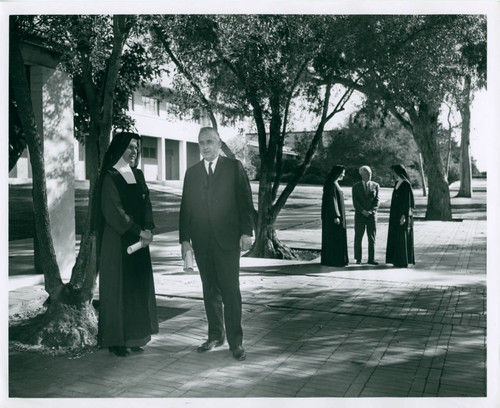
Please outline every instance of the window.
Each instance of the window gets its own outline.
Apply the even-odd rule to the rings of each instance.
[[[142,154],[143,158],[157,159],[157,149],[154,147],[147,147],[143,146],[142,150]]]
[[[159,116],[159,100],[152,98],[144,96],[142,96],[143,106],[144,106],[144,110],[154,115]]]
[[[135,97],[133,93],[132,94],[129,98],[129,109],[130,111],[134,111],[135,109]]]
[[[202,107],[197,107],[199,108],[194,108],[192,111],[192,120],[198,124],[202,126],[210,126],[211,124],[210,120],[207,113],[206,109]]]
[[[193,110],[193,120],[198,123],[201,121],[201,110],[200,108],[196,108],[194,109]]]

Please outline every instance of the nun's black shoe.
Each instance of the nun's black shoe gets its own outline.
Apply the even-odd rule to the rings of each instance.
[[[109,347],[109,351],[114,353],[116,356],[123,357],[127,356],[129,353],[125,346],[113,346],[111,347]]]

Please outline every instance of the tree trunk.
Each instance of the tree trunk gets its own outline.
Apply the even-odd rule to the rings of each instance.
[[[63,284],[57,263],[50,228],[50,222],[48,209],[43,150],[43,141],[37,126],[33,110],[29,84],[17,34],[13,29],[10,34],[10,57],[9,78],[11,82],[13,97],[17,104],[19,117],[25,134],[30,156],[30,162],[32,167],[33,191],[33,206],[36,236],[38,245],[39,266],[45,278],[45,289],[50,295],[57,296],[62,289]]]
[[[452,218],[451,203],[448,183],[444,173],[444,169],[437,140],[437,125],[438,109],[429,108],[426,104],[422,103],[419,110],[418,114],[414,113],[412,116],[413,130],[415,140],[422,154],[427,172],[429,187],[429,192],[425,219],[432,220],[450,221]]]
[[[450,119],[451,113],[451,109],[450,107],[447,119],[448,123],[448,131],[447,129],[448,136],[448,140],[447,151],[446,160],[445,175],[448,180],[449,173],[449,170],[451,158],[452,144],[452,129],[453,131],[452,125]]]
[[[424,169],[422,155],[419,151],[418,157],[419,161],[419,169],[421,178],[423,195],[425,198],[427,195],[427,186]]]
[[[258,208],[255,229],[255,240],[252,248],[247,255],[255,257],[283,259],[294,259],[296,258],[293,252],[279,241],[274,226],[275,221],[278,213],[273,208],[273,173],[275,169],[275,151],[272,155],[272,146],[269,148],[266,142],[266,132],[263,117],[263,113],[259,104],[255,99],[251,99],[253,108],[253,113],[258,132],[260,161],[260,175],[258,201]],[[270,128],[272,132],[279,132],[270,136],[270,144],[272,145],[271,140],[279,137],[280,127],[279,108],[273,112],[274,116]]]
[[[96,212],[95,191],[95,183],[91,183],[93,184],[89,191],[89,209],[87,213],[87,219],[86,228],[81,240],[79,252],[74,266],[72,270],[71,279],[68,285],[69,298],[67,303],[74,304],[81,304],[86,302],[91,303],[96,285],[96,281],[98,269],[97,259],[98,245],[97,237],[92,226],[94,225]]]
[[[46,312],[27,322],[20,331],[12,330],[11,340],[48,347],[63,348],[63,353],[95,346],[97,342],[97,318],[91,302],[96,284],[97,270],[97,240],[93,228],[95,213],[94,191],[100,165],[108,145],[112,126],[114,92],[120,67],[120,59],[125,41],[131,26],[126,16],[113,16],[114,45],[111,56],[107,63],[106,74],[101,84],[95,85],[92,81],[92,66],[87,54],[82,59],[83,78],[91,118],[90,123],[90,133],[87,138],[87,174],[90,180],[89,205],[86,230],[82,237],[79,253],[72,272],[71,280],[67,285],[63,285],[55,259],[50,233],[39,238],[42,254],[51,248],[53,260],[47,256],[43,260],[43,266],[51,269],[45,270],[47,291],[50,294]],[[36,125],[33,117],[25,130],[30,148],[33,170],[34,202],[44,201],[46,210],[39,214],[35,212],[36,228],[37,232],[47,230],[48,214],[46,207],[44,166],[40,143],[36,138]],[[20,49],[15,57],[21,58],[22,69],[18,66],[10,69],[10,73],[25,73]],[[28,85],[16,86],[29,94]],[[31,106],[23,100],[25,106]]]
[[[457,197],[472,197],[472,171],[470,145],[470,111],[471,89],[471,80],[470,76],[466,76],[465,82],[463,103],[460,106],[460,111],[462,118],[461,139],[460,182],[460,186]]]
[[[350,90],[346,92],[332,112],[328,114],[328,109],[331,93],[332,83],[330,82],[326,88],[322,114],[320,122],[306,154],[301,164],[297,169],[292,180],[287,185],[275,203],[274,200],[277,188],[273,183],[274,171],[276,170],[277,154],[283,154],[279,146],[281,134],[281,120],[278,99],[271,100],[272,110],[272,117],[270,127],[269,147],[266,143],[266,136],[264,124],[260,109],[254,109],[254,116],[256,121],[259,137],[259,151],[261,159],[260,172],[258,213],[256,229],[256,238],[252,249],[249,254],[251,256],[268,258],[293,259],[297,258],[292,250],[280,242],[275,231],[274,224],[279,213],[284,206],[288,198],[308,168],[322,136],[325,125],[336,113],[340,112],[347,101]]]
[[[92,80],[92,69],[91,62],[86,55],[82,58],[84,62],[83,80],[89,109],[90,123],[86,144],[87,175],[90,183],[89,192],[89,203],[86,228],[81,240],[79,253],[72,271],[71,281],[68,285],[68,303],[75,304],[91,302],[96,284],[98,242],[93,228],[95,221],[97,203],[95,201],[95,188],[100,166],[109,144],[112,127],[114,94],[121,64],[120,60],[125,42],[131,29],[130,22],[126,16],[113,16],[113,31],[114,35],[112,52],[107,62],[106,76],[101,84],[95,85]]]
[[[35,228],[36,256],[36,264],[44,275],[45,289],[49,295],[46,311],[26,321],[22,325],[9,328],[9,340],[35,346],[38,351],[40,345],[50,349],[63,347],[67,350],[74,350],[89,346],[95,346],[97,330],[96,315],[90,303],[76,306],[68,305],[69,293],[62,281],[56,259],[50,228],[50,223],[47,200],[44,157],[43,156],[43,141],[38,131],[33,111],[29,86],[22,56],[16,32],[11,31],[10,40],[10,59],[9,76],[12,85],[13,95],[17,105],[20,119],[27,142],[29,151],[33,177],[33,204]]]
[[[280,242],[277,236],[276,231],[274,226],[276,219],[272,204],[272,175],[270,171],[265,170],[261,163],[261,179],[259,185],[258,214],[257,219],[254,245],[247,255],[250,256],[263,258],[286,259],[297,259],[292,250]]]
[[[12,89],[9,89],[9,173],[16,165],[18,160],[26,148],[26,142],[25,137],[22,131],[22,124],[20,123],[19,116],[17,111],[17,107],[13,98]]]

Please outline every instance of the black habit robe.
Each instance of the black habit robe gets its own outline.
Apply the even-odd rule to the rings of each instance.
[[[322,207],[322,237],[321,264],[329,266],[337,266],[342,267],[348,264],[347,234],[346,229],[346,222],[344,200],[344,196],[342,191],[336,182],[326,183],[323,190]],[[334,223],[334,218],[339,218],[339,224]]]
[[[388,235],[386,253],[386,263],[392,264],[397,267],[406,267],[410,264],[415,264],[414,253],[413,215],[415,205],[414,198],[411,186],[409,182],[405,180],[396,188],[394,188],[391,201],[389,220]],[[405,215],[405,223],[401,226],[400,221],[402,215]]]

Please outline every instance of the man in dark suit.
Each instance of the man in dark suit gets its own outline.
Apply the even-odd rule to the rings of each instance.
[[[378,264],[374,258],[376,235],[376,219],[379,202],[379,185],[375,182],[371,181],[372,172],[369,166],[363,166],[358,170],[362,180],[352,186],[352,197],[355,210],[355,218],[354,226],[355,230],[354,247],[354,255],[357,264],[361,264],[362,254],[362,250],[361,245],[365,230],[366,228],[368,239],[368,263],[374,265]]]
[[[243,333],[241,325],[242,305],[239,283],[240,250],[249,250],[252,244],[253,217],[252,219],[253,205],[250,184],[244,169],[239,161],[219,155],[221,141],[216,129],[205,127],[200,130],[198,139],[200,150],[203,160],[186,170],[181,205],[179,238],[182,248],[183,260],[188,250],[193,250],[202,281],[205,310],[208,322],[208,339],[197,349],[200,353],[222,345],[226,336],[234,358],[242,361],[247,357],[242,344]]]

